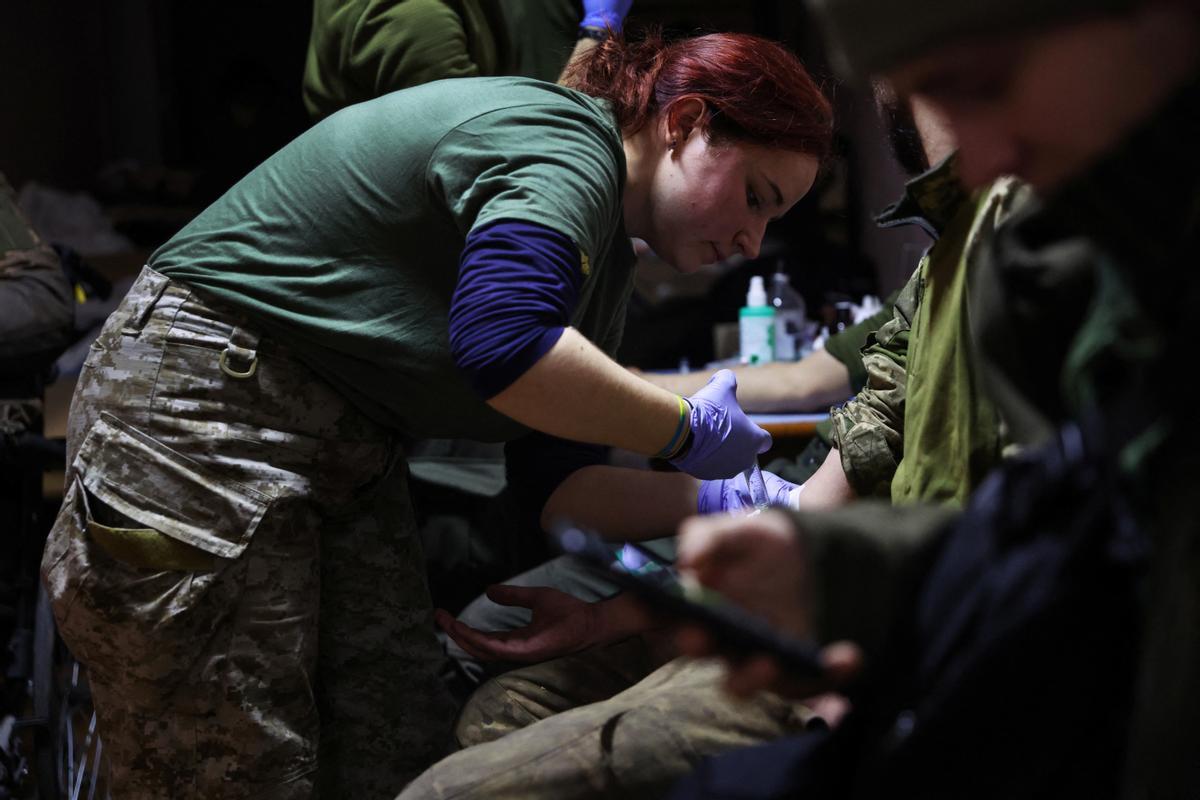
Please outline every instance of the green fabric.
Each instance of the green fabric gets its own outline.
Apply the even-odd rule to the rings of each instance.
[[[1045,26],[1070,17],[1122,10],[1133,6],[1137,0],[941,0],[925,0],[917,7],[892,0],[808,0],[808,4],[825,31],[834,68],[845,78],[863,81],[940,47],[965,39],[986,37],[1036,26]]]
[[[552,82],[557,81],[577,42],[579,24],[581,20],[581,6],[578,0],[499,0],[512,51],[511,68],[514,74]]]
[[[581,9],[577,0],[350,0],[315,0],[302,86],[304,102],[310,114],[318,120],[346,106],[394,91],[446,78],[517,75],[555,83],[574,49]]]
[[[217,567],[218,561],[217,557],[182,541],[170,537],[150,528],[119,528],[106,526],[96,522],[87,521],[87,530],[98,546],[113,558],[128,565],[157,571],[172,570],[211,571]]]
[[[891,318],[893,305],[899,292],[893,293],[883,301],[881,309],[871,316],[826,339],[825,351],[846,366],[850,374],[850,382],[851,390],[856,393],[865,386],[867,379],[867,372],[862,359],[862,350],[866,343],[869,335],[877,330]]]
[[[499,218],[539,222],[568,236],[579,246],[585,279],[571,324],[608,354],[616,352],[632,282],[633,252],[622,223],[624,159],[621,137],[606,105],[571,90],[522,78],[480,78],[418,87],[354,106],[318,124],[262,164],[151,256],[150,266],[239,310],[281,341],[381,424],[415,435],[501,440],[521,433],[521,426],[492,410],[476,396],[450,359],[447,315],[464,238],[473,227]]]
[[[394,91],[441,79],[505,74],[510,71],[505,23],[499,19],[499,7],[487,0],[314,0],[312,25],[302,85],[304,103],[314,118],[322,118],[344,107]]]
[[[904,220],[920,222],[941,234],[895,302],[893,317],[874,334],[862,358],[870,375],[868,386],[850,403],[830,415],[847,479],[860,495],[883,495],[898,504],[924,502],[962,505],[985,475],[1000,460],[1003,443],[1000,417],[979,383],[971,340],[968,286],[981,247],[992,238],[996,226],[1027,196],[1023,185],[1003,179],[969,201],[961,189],[952,159],[908,184],[905,198],[880,219],[886,224]]]
[[[1027,189],[1012,180],[1000,180],[966,209],[976,213],[956,217],[935,248],[959,257],[929,257],[922,266],[923,291],[910,336],[904,427],[904,454],[891,481],[891,500],[897,504],[923,502],[965,504],[972,491],[999,461],[1004,444],[999,413],[980,385],[971,338],[968,287],[975,264],[974,254],[982,242],[991,242],[995,229],[1027,195]]]

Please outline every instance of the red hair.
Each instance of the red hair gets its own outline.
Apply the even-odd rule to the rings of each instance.
[[[716,141],[731,141],[801,152],[823,159],[829,153],[832,134],[832,112],[830,104],[795,55],[776,42],[746,34],[718,33],[666,42],[656,30],[634,44],[613,34],[571,65],[563,81],[565,85],[610,102],[622,133],[634,134],[678,100],[690,97],[702,99],[708,107],[703,127],[707,138]]]

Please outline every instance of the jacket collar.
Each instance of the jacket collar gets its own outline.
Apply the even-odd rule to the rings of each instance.
[[[903,196],[875,218],[881,228],[890,228],[908,224],[916,224],[936,239],[941,234],[968,197],[959,179],[957,171],[957,154],[953,153],[937,165],[907,182]]]

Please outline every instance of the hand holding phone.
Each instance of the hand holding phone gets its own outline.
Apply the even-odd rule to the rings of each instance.
[[[698,624],[710,633],[726,651],[738,654],[765,653],[778,660],[785,669],[799,677],[816,677],[824,674],[818,646],[813,641],[794,638],[780,632],[763,619],[730,602],[719,594],[679,574],[672,565],[664,564],[650,552],[633,543],[625,543],[614,553],[614,544],[568,522],[561,522],[552,528],[553,538],[558,547],[638,596],[654,610],[681,620]]]

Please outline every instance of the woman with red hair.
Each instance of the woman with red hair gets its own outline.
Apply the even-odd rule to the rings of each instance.
[[[737,253],[755,257],[766,226],[809,191],[830,138],[830,106],[793,56],[775,43],[742,35],[713,35],[679,41],[603,42],[559,86],[521,78],[452,79],[398,92],[334,113],[268,159],[157,251],[96,343],[80,379],[70,416],[68,489],[42,567],[63,636],[88,670],[116,796],[309,797],[323,784],[329,796],[387,797],[442,753],[455,712],[437,674],[441,660],[406,490],[402,437],[449,437],[613,445],[659,457],[700,478],[727,477],[746,468],[770,440],[740,412],[728,372],[688,399],[655,387],[613,363],[632,277],[634,236],[683,272]]]

